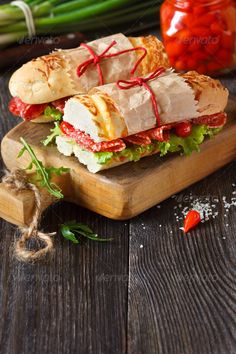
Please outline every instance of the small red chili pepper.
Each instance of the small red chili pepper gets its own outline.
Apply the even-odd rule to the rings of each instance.
[[[184,220],[184,232],[186,233],[191,229],[197,225],[201,220],[201,217],[199,212],[195,210],[190,210],[187,214]]]

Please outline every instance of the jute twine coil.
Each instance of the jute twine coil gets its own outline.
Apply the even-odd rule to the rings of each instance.
[[[34,193],[35,199],[35,210],[30,225],[27,227],[19,227],[20,232],[21,234],[20,239],[16,241],[15,246],[15,254],[18,259],[22,261],[34,261],[39,260],[43,258],[48,254],[52,252],[53,248],[53,242],[51,237],[55,235],[57,232],[49,233],[45,233],[38,230],[38,227],[40,220],[42,212],[42,208],[41,197],[40,192],[36,185],[35,185],[27,181],[27,175],[25,171],[21,169],[14,169],[10,172],[5,170],[5,175],[2,180],[10,190],[18,192],[25,190],[30,190]],[[43,242],[44,246],[37,250],[32,250],[28,249],[27,244],[30,239],[34,239],[39,240]]]

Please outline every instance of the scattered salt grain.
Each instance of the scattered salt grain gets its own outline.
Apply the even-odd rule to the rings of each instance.
[[[180,202],[180,204],[174,206],[174,214],[175,218],[178,223],[182,222],[182,221],[190,210],[197,210],[200,214],[201,220],[203,223],[211,219],[215,219],[219,214],[223,208],[224,217],[226,218],[231,207],[236,206],[236,191],[232,191],[231,198],[226,199],[226,196],[222,196],[222,199],[216,198],[215,196],[213,201],[211,197],[203,199],[201,196],[197,198],[195,197],[193,198],[191,192],[187,197],[186,195],[186,200],[190,202],[184,208]],[[235,182],[231,186],[236,187]],[[227,228],[230,224],[225,224]],[[211,201],[213,202],[211,205]],[[219,206],[221,209],[220,211]]]
[[[141,243],[140,248],[143,248],[143,245]]]
[[[211,205],[210,202],[202,203],[197,197],[197,199],[192,202],[191,202],[190,206],[185,207],[182,211],[183,215],[186,216],[189,210],[195,210],[199,212],[200,214],[201,219],[203,222],[209,220],[210,217],[214,217],[218,215],[218,211],[216,210],[216,206],[215,204]]]

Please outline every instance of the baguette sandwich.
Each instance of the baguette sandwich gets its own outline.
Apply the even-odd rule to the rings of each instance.
[[[65,105],[63,120],[61,123],[56,123],[51,135],[45,140],[45,146],[56,137],[56,144],[59,152],[67,156],[75,155],[81,163],[87,166],[88,170],[94,173],[120,165],[130,161],[136,161],[145,156],[158,153],[162,156],[170,152],[180,152],[188,155],[194,150],[198,151],[200,145],[206,137],[210,137],[218,133],[226,123],[227,117],[224,111],[228,98],[228,92],[219,81],[195,72],[189,72],[185,74],[177,74],[168,69],[147,83],[153,94],[142,84],[137,84],[125,89],[120,89],[117,82],[94,88],[86,95],[77,95],[70,98]],[[153,103],[154,94],[160,120],[158,125]]]
[[[90,49],[98,56],[114,42],[107,54],[116,54],[116,56],[106,58],[100,57],[99,64],[104,80],[104,84],[114,82],[120,79],[128,79],[132,70],[137,62],[139,63],[135,75],[145,75],[160,66],[167,68],[170,67],[167,55],[161,42],[155,36],[139,37],[127,37],[122,34],[118,34],[96,40],[87,44],[90,48],[80,47],[68,50],[58,50],[48,55],[37,58],[27,63],[17,70],[12,76],[9,83],[10,92],[13,97],[9,104],[9,110],[15,115],[23,119],[41,123],[56,120],[60,120],[63,113],[65,102],[71,96],[76,94],[87,93],[90,89],[99,85],[101,81],[98,74],[98,64],[94,63],[88,64],[86,68],[78,74],[78,67],[92,59]],[[145,57],[139,62],[140,59],[146,52]],[[120,52],[129,50],[127,52],[119,54]]]

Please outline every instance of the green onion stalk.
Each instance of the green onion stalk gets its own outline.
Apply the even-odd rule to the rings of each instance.
[[[37,35],[58,34],[66,33],[75,31],[86,32],[90,32],[96,30],[104,30],[104,28],[117,26],[128,22],[142,19],[147,21],[150,17],[157,18],[157,14],[162,1],[158,0],[149,0],[144,3],[142,0],[102,0],[98,2],[97,0],[75,0],[71,1],[59,0],[46,1],[32,0],[25,1],[30,7],[33,15]],[[28,32],[23,13],[20,9],[9,4],[10,5],[0,5],[0,47],[4,47],[18,41],[27,36]]]

